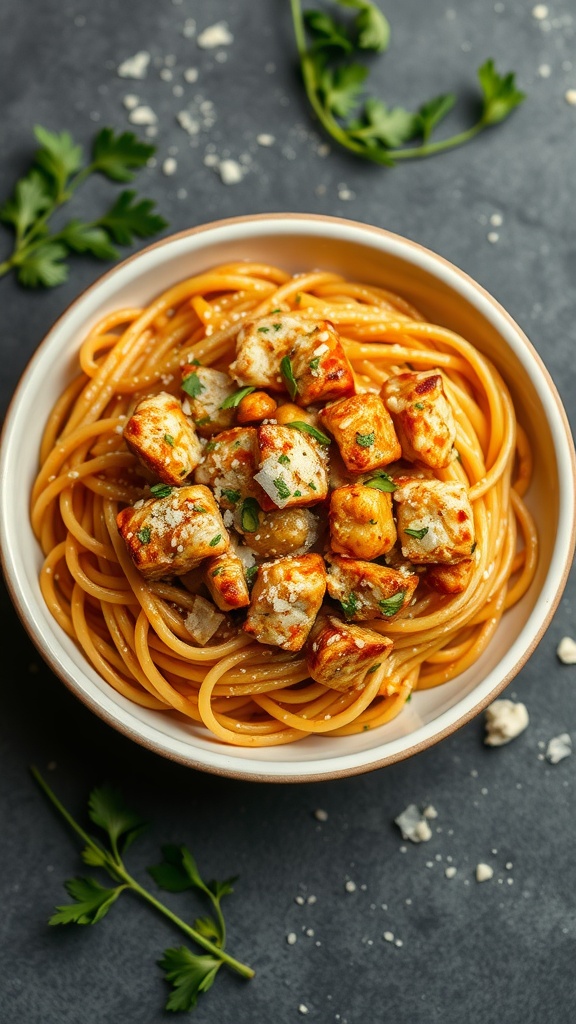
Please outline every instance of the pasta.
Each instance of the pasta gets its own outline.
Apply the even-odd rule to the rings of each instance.
[[[322,271],[292,276],[280,268],[246,261],[221,265],[179,283],[160,295],[147,308],[124,308],[104,316],[81,343],[78,372],[52,410],[41,443],[40,466],[31,497],[31,522],[45,557],[39,578],[45,602],[61,628],[79,644],[93,667],[118,694],[145,708],[172,713],[208,730],[219,742],[252,747],[288,744],[311,734],[343,736],[380,726],[398,714],[413,691],[433,687],[461,675],[487,647],[505,610],[520,600],[533,580],[538,550],[536,527],[522,499],[531,481],[531,450],[525,430],[518,423],[507,387],[493,365],[459,334],[426,321],[402,296]],[[381,661],[365,662],[353,685],[335,687],[310,676],[310,640],[300,651],[272,647],[242,629],[244,611],[217,615],[218,626],[206,643],[189,631],[199,608],[218,612],[197,573],[145,577],[134,561],[119,528],[123,509],[131,510],[149,498],[153,478],[126,441],[126,426],[142,398],[161,395],[182,396],[182,367],[200,364],[226,373],[235,357],[239,328],[274,314],[333,325],[353,370],[354,389],[368,401],[405,373],[424,379],[434,371],[454,417],[455,444],[448,462],[435,468],[401,456],[388,463],[368,497],[438,481],[465,495],[473,514],[474,544],[469,546],[464,583],[452,584],[444,566],[435,582],[433,566],[409,561],[396,544],[376,562],[419,577],[399,613],[375,617],[368,624],[372,635],[386,648]],[[231,423],[239,424],[244,408],[249,422],[289,424],[289,382],[276,379],[261,399],[252,386],[241,403],[229,405]],[[300,420],[337,437],[331,406],[315,411],[300,407]],[[346,600],[325,599],[322,612],[331,618],[335,642],[341,640],[337,623],[347,624]],[[312,551],[327,544],[325,507],[312,504],[299,515],[310,525],[324,515],[323,531]],[[417,545],[429,527],[409,530],[408,544]],[[348,544],[337,509],[333,536]],[[255,529],[236,539],[258,547]],[[266,561],[265,549],[256,552],[256,566]],[[345,476],[345,487],[367,476]],[[211,442],[208,434],[200,442],[205,453]],[[352,614],[347,628],[355,636]]]

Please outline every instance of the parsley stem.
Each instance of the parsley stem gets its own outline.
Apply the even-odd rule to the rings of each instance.
[[[30,766],[30,770],[35,780],[53,805],[79,837],[93,850],[105,858],[105,870],[115,878],[133,891],[165,916],[196,943],[216,958],[220,960],[243,977],[248,979],[254,977],[255,972],[252,968],[233,957],[203,936],[179,917],[137,882],[126,870],[115,843],[112,856],[95,842],[75,820],[62,804],[34,766]]]
[[[467,143],[487,127],[483,118],[467,129],[459,133],[442,140],[432,142],[428,142],[420,146],[397,149],[392,149],[387,152],[390,158],[395,161],[430,156]]]

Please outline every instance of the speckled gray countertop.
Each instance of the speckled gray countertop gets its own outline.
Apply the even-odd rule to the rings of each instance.
[[[226,1024],[288,1024],[304,1018],[326,1024],[537,1024],[573,1021],[576,1010],[576,884],[574,778],[576,756],[551,765],[543,756],[548,740],[561,733],[576,734],[576,667],[560,664],[555,651],[561,636],[576,636],[575,581],[571,578],[548,633],[505,695],[527,704],[530,727],[506,747],[486,747],[482,716],[439,744],[406,762],[348,780],[274,787],[213,777],[168,762],[129,741],[89,713],[48,670],[24,633],[5,591],[2,598],[3,699],[0,720],[0,1023],[9,1024],[147,1024],[178,1018],[162,1010],[168,993],[156,963],[164,948],[180,942],[170,925],[128,896],[95,928],[48,929],[52,906],[66,900],[62,882],[82,871],[77,844],[40,795],[27,770],[35,762],[71,810],[81,814],[90,788],[104,781],[115,783],[152,824],[130,857],[135,874],[143,874],[164,842],[186,842],[208,876],[241,875],[228,906],[229,946],[258,970],[249,984],[222,973],[191,1019]],[[453,153],[387,170],[364,163],[330,145],[311,118],[296,71],[289,3],[278,0],[124,0],[4,0],[0,14],[0,198],[4,199],[30,160],[33,124],[70,132],[87,147],[98,126],[130,127],[125,97],[133,93],[158,116],[157,163],[138,175],[138,189],[155,199],[173,231],[225,216],[271,211],[329,213],[379,225],[422,243],[461,267],[492,292],[529,335],[556,382],[573,425],[576,394],[576,285],[575,200],[576,107],[565,96],[576,87],[576,11],[571,3],[550,3],[548,14],[525,0],[477,3],[410,0],[387,6],[393,32],[390,52],[372,62],[371,86],[392,104],[412,105],[454,87],[462,98],[451,122],[457,128],[472,117],[475,70],[490,55],[501,70],[514,69],[528,99],[507,122]],[[0,281],[3,412],[30,355],[60,311],[105,268],[89,258],[76,258],[68,283],[45,292],[25,292],[8,276]],[[429,843],[404,842],[393,819],[410,803],[436,807]],[[152,55],[145,79],[120,78],[118,65],[141,50]],[[87,185],[78,209],[88,217],[99,210],[109,186],[99,181]],[[199,48],[196,34],[226,20],[231,41],[214,49]],[[219,169],[226,158],[241,168],[240,181],[224,184]],[[185,109],[198,124],[198,134],[189,134],[176,118]],[[474,871],[481,861],[493,866],[493,878],[479,884]],[[10,236],[2,230],[0,259]]]

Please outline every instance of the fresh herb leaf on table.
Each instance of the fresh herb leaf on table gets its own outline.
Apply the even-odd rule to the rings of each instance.
[[[155,147],[141,141],[131,132],[116,134],[109,128],[103,128],[93,140],[90,160],[85,164],[82,147],[76,144],[68,132],[56,134],[38,126],[33,130],[39,146],[30,171],[17,182],[12,196],[0,209],[0,219],[14,230],[14,243],[12,253],[0,266],[0,277],[14,270],[20,283],[26,287],[53,287],[67,280],[69,271],[68,258],[73,253],[87,253],[101,260],[115,260],[120,255],[115,245],[131,245],[136,238],[147,238],[164,229],[168,223],[154,211],[154,201],[147,199],[137,200],[135,191],[125,189],[104,216],[88,223],[74,218],[52,233],[49,226],[52,216],[65,205],[90,175],[101,174],[115,182],[129,183],[155,152]]]
[[[456,96],[452,93],[437,96],[423,104],[414,112],[399,107],[389,108],[381,99],[363,96],[368,67],[354,59],[369,51],[381,53],[387,49],[390,36],[389,24],[379,8],[369,0],[333,0],[340,7],[353,8],[357,12],[352,21],[336,20],[324,11],[308,10],[303,12],[301,0],[291,0],[292,17],[302,79],[309,102],[322,126],[336,142],[362,158],[392,167],[397,161],[428,157],[464,144],[489,127],[502,122],[526,97],[516,88],[513,71],[501,76],[495,69],[493,60],[489,59],[477,70],[482,104],[478,120],[467,129],[449,137],[432,141],[433,133],[455,104]]]
[[[191,1010],[196,1004],[198,996],[210,988],[220,967],[225,964],[244,978],[253,978],[253,969],[229,955],[225,950],[226,928],[221,906],[223,897],[233,892],[234,878],[218,881],[204,882],[192,855],[186,846],[167,845],[162,847],[163,861],[147,870],[160,888],[176,894],[191,889],[199,891],[210,903],[214,916],[198,917],[191,927],[131,876],[125,865],[123,856],[145,827],[145,821],[126,807],[121,796],[113,788],[101,787],[93,790],[89,797],[88,812],[91,821],[106,834],[107,842],[86,832],[64,807],[37,770],[32,768],[33,777],[53,805],[85,844],[81,857],[88,866],[103,869],[116,884],[107,888],[94,878],[76,878],[65,882],[65,888],[75,902],[57,907],[49,921],[50,925],[78,924],[82,925],[95,924],[103,918],[123,892],[130,890],[164,915],[205,952],[199,955],[184,946],[166,949],[158,963],[172,989],[165,1009],[176,1011]]]

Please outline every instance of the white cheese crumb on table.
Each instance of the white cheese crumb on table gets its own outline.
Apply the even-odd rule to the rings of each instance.
[[[563,637],[558,645],[556,652],[557,656],[562,663],[567,664],[576,664],[576,642],[572,637],[566,636]]]
[[[140,80],[145,78],[151,58],[150,53],[146,51],[139,51],[131,57],[122,62],[117,69],[118,77]]]
[[[356,891],[357,887],[355,882],[351,880],[347,880],[345,884],[345,889],[348,893],[352,893]]]
[[[151,126],[157,124],[157,117],[153,110],[148,105],[141,105],[143,106],[138,106],[131,110],[128,119],[132,124],[142,126]]]
[[[270,147],[276,142],[275,137],[271,134],[265,133],[261,133],[255,138],[259,146],[266,147]]]
[[[164,160],[162,165],[162,169],[163,173],[167,176],[171,176],[176,172],[177,168],[177,160],[173,157],[169,157]]]
[[[572,741],[569,733],[563,733],[555,737],[551,738],[547,746],[545,757],[548,762],[552,764],[556,764],[572,754]]]
[[[223,21],[210,26],[203,30],[197,38],[197,45],[203,49],[212,49],[221,46],[230,45],[233,41],[233,36],[228,27],[227,23]]]
[[[451,879],[456,875],[457,871],[456,867],[452,866],[448,866],[445,870],[445,874],[446,878]]]
[[[314,811],[314,817],[319,821],[324,822],[328,820],[328,813],[323,809],[319,808]]]
[[[300,1004],[298,1008],[298,1012],[303,1015],[307,1015],[309,1011],[308,1008],[305,1004]]]
[[[237,161],[228,158],[219,162],[217,166],[218,172],[223,183],[227,185],[235,184],[241,181],[243,177],[243,168]]]
[[[429,841],[432,835],[431,829],[426,819],[415,804],[409,804],[403,812],[394,819],[395,823],[400,829],[403,839],[417,843]]]
[[[576,88],[571,88],[566,91],[564,96],[565,100],[568,104],[572,106],[576,106]]]
[[[543,4],[537,4],[532,10],[532,14],[535,20],[541,21],[545,20],[548,16],[549,10],[547,6]]]
[[[286,941],[288,945],[294,945],[297,941],[297,937],[296,933],[292,932],[290,932],[286,937]]]
[[[479,863],[476,868],[476,880],[479,882],[490,880],[493,876],[494,872],[492,867],[485,863]]]
[[[486,733],[484,743],[490,746],[501,746],[511,741],[523,732],[529,724],[529,716],[526,706],[522,703],[500,698],[494,702],[486,709],[485,716]]]

